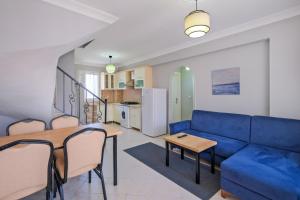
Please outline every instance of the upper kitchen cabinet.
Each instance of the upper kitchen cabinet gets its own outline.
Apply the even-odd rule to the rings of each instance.
[[[103,72],[101,74],[101,88],[102,90],[109,89],[114,89],[115,87],[115,76],[114,74],[110,74]]]
[[[148,66],[144,66],[146,67],[139,67],[134,69],[134,88],[137,89],[148,88],[152,88],[152,67]]]
[[[133,81],[133,71],[131,70],[124,70],[126,71],[121,71],[116,74],[117,75],[117,79],[118,83],[116,89],[122,89],[133,88],[134,84],[133,86],[134,79]]]
[[[120,71],[114,74],[110,74],[103,72],[101,74],[101,90],[110,89],[123,89],[132,88],[137,89],[148,88],[152,88],[152,67],[148,66],[142,66],[144,67],[133,68],[128,70]]]
[[[126,89],[127,78],[126,77],[126,71],[121,71],[117,73],[118,81],[117,88],[120,89]]]

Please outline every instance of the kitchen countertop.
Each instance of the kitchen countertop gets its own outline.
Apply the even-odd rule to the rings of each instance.
[[[133,107],[141,107],[141,104],[128,104],[130,105],[126,105],[124,106]],[[124,105],[125,104],[117,103],[107,103],[109,104],[118,105],[116,106],[120,105]]]
[[[130,107],[137,107],[137,108],[141,107],[141,104],[135,104],[133,105],[127,105]]]

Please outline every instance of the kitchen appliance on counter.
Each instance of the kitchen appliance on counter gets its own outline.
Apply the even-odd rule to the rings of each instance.
[[[166,134],[167,130],[167,90],[165,89],[154,88],[151,88],[147,89],[142,89],[142,133],[149,136],[154,137]]]

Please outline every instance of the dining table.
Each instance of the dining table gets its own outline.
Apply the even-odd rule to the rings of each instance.
[[[0,139],[0,146],[2,146],[14,141],[28,139],[46,140],[51,142],[56,150],[57,149],[63,148],[64,142],[65,139],[70,135],[76,132],[86,128],[97,128],[104,129],[107,133],[107,138],[112,138],[113,140],[113,184],[117,186],[117,176],[118,178],[117,171],[117,137],[122,134],[121,130],[113,126],[108,124],[98,123],[92,123],[94,124],[81,125],[77,127],[72,127],[56,129],[47,130],[39,132],[29,133],[16,135],[6,136],[1,136]]]

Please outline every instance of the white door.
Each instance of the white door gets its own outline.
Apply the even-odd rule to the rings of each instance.
[[[179,72],[174,72],[171,78],[171,102],[172,120],[174,122],[181,121],[181,73]]]

